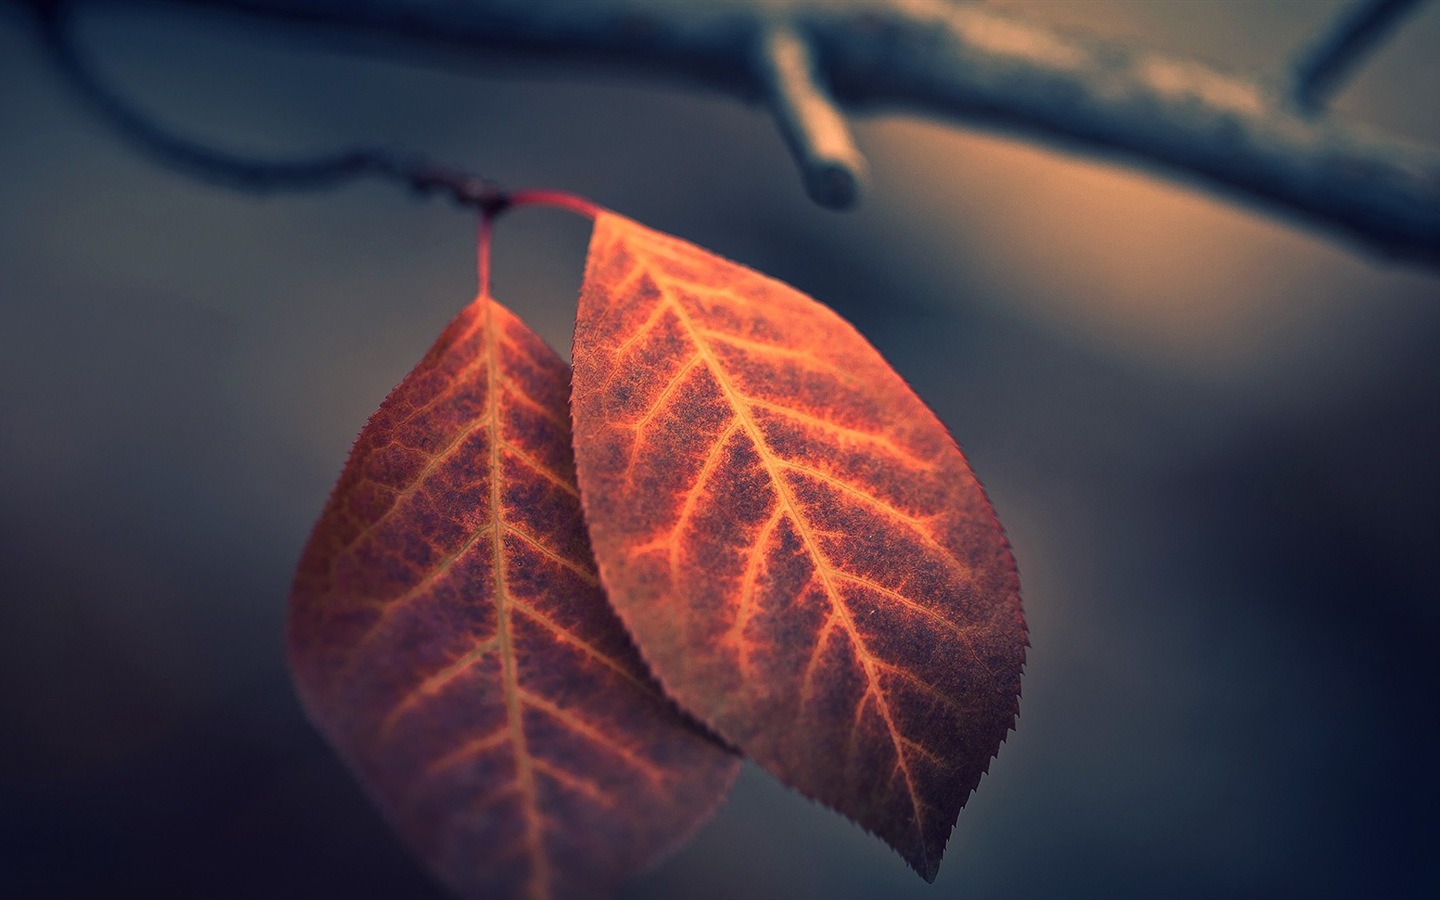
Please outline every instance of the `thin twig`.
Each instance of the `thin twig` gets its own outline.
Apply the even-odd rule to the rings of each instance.
[[[68,3],[52,2],[35,5],[45,48],[56,67],[79,96],[126,139],[159,162],[182,170],[196,177],[228,187],[257,192],[287,191],[330,188],[368,176],[404,183],[418,193],[440,192],[449,195],[457,204],[495,213],[512,204],[510,197],[492,182],[415,156],[374,149],[353,149],[327,155],[297,159],[263,159],[230,153],[180,136],[141,112],[94,70],[75,44]]]
[[[443,193],[458,205],[479,210],[485,223],[507,210],[522,206],[553,206],[593,219],[603,208],[583,197],[556,190],[506,190],[489,180],[412,155],[369,149],[356,149],[308,159],[267,160],[229,153],[176,135],[138,110],[93,70],[74,42],[67,0],[27,0],[37,15],[44,44],[56,66],[79,95],[126,139],[160,162],[221,185],[256,192],[324,189],[369,176],[404,184],[419,194]]]
[[[1302,55],[1296,65],[1291,95],[1292,102],[1303,114],[1312,115],[1321,111],[1339,90],[1360,61],[1402,20],[1405,14],[1417,8],[1424,0],[1360,0],[1346,8],[1327,33]]]
[[[762,30],[756,49],[756,67],[778,127],[800,168],[807,191],[813,200],[826,207],[840,209],[852,207],[858,200],[866,165],[846,122],[817,73],[810,46],[787,23],[777,22]]]

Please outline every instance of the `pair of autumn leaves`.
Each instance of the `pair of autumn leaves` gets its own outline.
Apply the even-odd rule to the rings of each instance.
[[[482,290],[366,424],[303,554],[290,602],[290,660],[305,707],[406,841],[439,879],[464,898],[598,898],[685,841],[717,807],[736,772],[738,752],[884,839],[930,881],[957,816],[1015,719],[1026,640],[1013,559],[987,500],[947,430],[851,325],[813,299],[767,277],[611,213],[590,209],[596,218],[579,302],[571,371],[530,329]]]

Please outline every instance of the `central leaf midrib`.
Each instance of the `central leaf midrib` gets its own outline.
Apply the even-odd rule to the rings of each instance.
[[[923,805],[919,799],[903,746],[904,738],[898,732],[882,689],[871,662],[871,655],[859,633],[849,610],[831,579],[836,569],[821,551],[809,525],[775,463],[780,457],[771,450],[762,433],[703,336],[669,286],[665,277],[651,268],[651,276],[664,302],[668,304],[720,389],[753,445],[762,464],[815,566],[833,610],[838,615],[866,675],[869,693],[873,694],[893,745],[915,816],[922,858],[928,866],[928,851],[925,845],[923,822]]]
[[[512,636],[505,560],[501,481],[501,440],[499,414],[500,374],[493,300],[485,299],[485,347],[487,371],[486,405],[489,433],[491,526],[495,604],[497,609],[497,631],[502,661],[502,688],[520,788],[526,832],[526,842],[532,864],[530,890],[533,900],[546,900],[551,894],[548,861],[543,848],[538,817],[536,784],[525,733]]]

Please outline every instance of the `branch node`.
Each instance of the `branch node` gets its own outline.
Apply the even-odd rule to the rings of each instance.
[[[810,45],[790,25],[776,22],[761,29],[755,53],[755,67],[780,131],[799,167],[809,196],[823,206],[834,209],[850,208],[857,203],[866,172],[866,161],[856,145],[845,119],[822,80],[814,61]]]
[[[1418,7],[1423,0],[1359,0],[1346,8],[1325,34],[1300,56],[1295,66],[1290,99],[1293,106],[1303,115],[1312,116],[1321,112],[1366,55],[1375,49],[1405,14]]]

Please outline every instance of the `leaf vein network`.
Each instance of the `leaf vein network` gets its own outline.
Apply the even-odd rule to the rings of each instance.
[[[850,642],[856,658],[866,675],[869,690],[875,693],[875,702],[887,729],[915,816],[915,823],[923,844],[925,808],[909,764],[899,728],[881,689],[871,652],[861,636],[840,592],[830,579],[836,570],[819,546],[800,510],[800,506],[778,470],[781,460],[769,446],[763,434],[725,372],[675,293],[673,286],[664,276],[651,272],[663,302],[669,305],[724,396],[753,444],[768,475],[815,566],[815,570]]]

